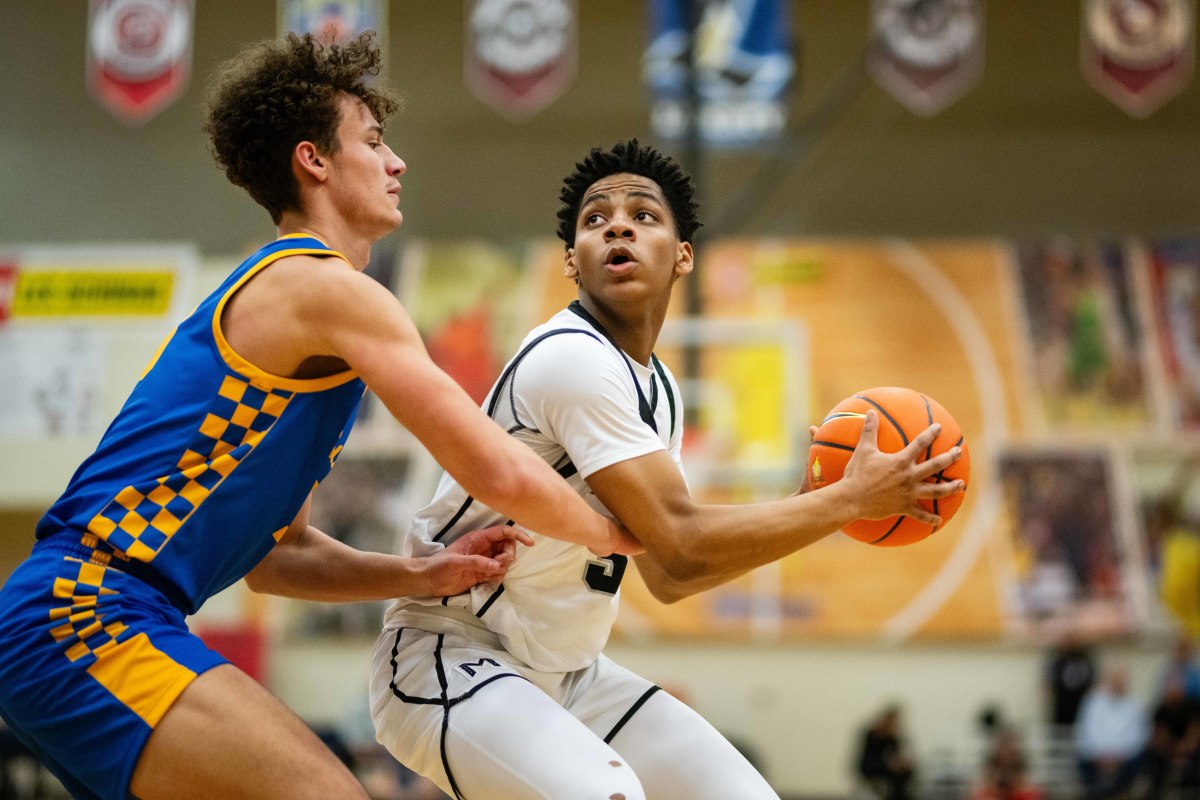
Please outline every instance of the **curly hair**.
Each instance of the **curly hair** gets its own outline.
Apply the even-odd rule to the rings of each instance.
[[[585,159],[575,165],[575,170],[564,179],[560,197],[562,205],[557,213],[558,223],[557,233],[569,249],[574,246],[577,221],[583,197],[589,187],[603,178],[620,173],[629,173],[648,178],[659,186],[672,213],[677,235],[681,241],[690,241],[699,227],[698,206],[694,199],[695,189],[690,177],[679,164],[653,147],[639,145],[635,138],[616,145],[608,152],[594,147]]]
[[[299,209],[299,188],[291,169],[292,150],[300,141],[311,141],[321,153],[332,154],[338,151],[339,96],[344,93],[361,99],[381,125],[398,108],[399,100],[391,91],[366,85],[363,78],[379,74],[382,55],[371,31],[343,45],[324,45],[309,35],[289,34],[285,40],[269,40],[255,43],[221,66],[209,82],[203,131],[210,137],[213,156],[230,181],[243,188],[279,222],[284,211]]]

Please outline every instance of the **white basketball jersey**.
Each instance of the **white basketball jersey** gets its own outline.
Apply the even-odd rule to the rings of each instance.
[[[584,479],[604,467],[665,448],[681,469],[680,450],[683,411],[675,378],[654,358],[650,367],[633,362],[574,304],[530,332],[483,405],[497,423],[526,444],[558,471],[594,509],[611,517],[589,489]],[[499,637],[507,651],[533,668],[549,672],[573,671],[591,664],[603,649],[616,616],[620,582],[628,562],[624,556],[597,557],[586,548],[530,532],[536,543],[532,548],[519,547],[516,560],[501,584],[482,584],[455,598],[400,598],[387,610],[385,628],[427,627],[431,615],[445,615],[447,623],[461,619],[465,609]],[[467,531],[510,522],[508,518],[474,500],[448,475],[443,475],[433,501],[416,515],[399,551],[402,556],[425,556],[438,551]]]

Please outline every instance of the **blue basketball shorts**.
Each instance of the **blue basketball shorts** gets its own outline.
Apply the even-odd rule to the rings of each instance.
[[[140,580],[92,559],[93,552],[67,531],[38,543],[29,558],[16,569],[0,590],[0,716],[76,798],[126,800],[135,765],[151,732],[192,679],[227,661],[188,630],[182,612],[170,604],[162,593]]]

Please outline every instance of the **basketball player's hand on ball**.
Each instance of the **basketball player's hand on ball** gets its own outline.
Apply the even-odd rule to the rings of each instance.
[[[494,526],[470,532],[460,537],[442,551],[423,560],[422,567],[429,585],[428,595],[439,596],[460,594],[481,582],[500,582],[514,561],[517,542],[532,547],[534,542],[527,532],[516,526]]]
[[[872,409],[866,413],[860,439],[847,465],[843,479],[853,481],[859,489],[854,493],[862,507],[859,515],[861,519],[882,519],[897,515],[906,515],[929,525],[940,526],[941,518],[925,508],[918,501],[945,497],[963,491],[965,487],[962,481],[927,482],[929,478],[943,472],[962,456],[962,447],[953,447],[941,454],[921,461],[942,429],[940,424],[930,425],[897,453],[882,452],[878,446],[879,414]]]

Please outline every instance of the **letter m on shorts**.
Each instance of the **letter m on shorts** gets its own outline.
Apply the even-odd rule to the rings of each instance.
[[[456,666],[467,675],[472,678],[476,676],[478,671],[482,669],[485,665],[490,665],[497,668],[501,666],[499,662],[490,658],[485,657],[473,662],[465,662]]]

